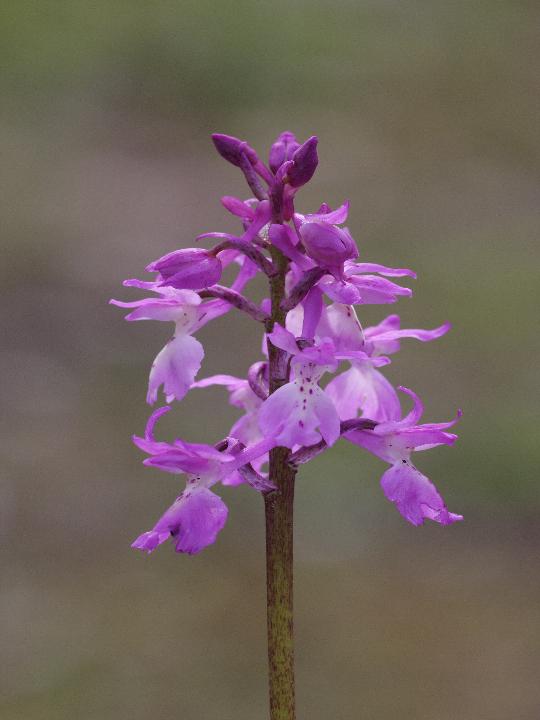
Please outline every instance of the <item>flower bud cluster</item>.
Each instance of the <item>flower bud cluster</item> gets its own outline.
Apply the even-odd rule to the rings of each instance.
[[[462,517],[450,512],[432,482],[411,463],[412,452],[455,443],[456,435],[448,431],[456,421],[420,424],[423,406],[415,392],[402,386],[395,388],[382,372],[405,337],[425,342],[437,339],[450,330],[448,322],[432,330],[402,329],[399,316],[392,313],[374,327],[362,327],[356,309],[365,304],[392,304],[413,292],[394,280],[416,277],[408,268],[393,268],[364,260],[346,224],[349,207],[347,202],[333,210],[324,202],[316,212],[303,214],[296,209],[297,191],[313,178],[318,164],[316,136],[300,143],[291,131],[281,133],[270,148],[268,165],[244,140],[221,134],[212,136],[218,154],[242,172],[252,193],[246,198],[223,196],[222,206],[239,221],[239,233],[205,232],[197,240],[215,241],[215,246],[176,249],[146,266],[153,279],[125,281],[123,285],[150,292],[150,296],[129,302],[112,300],[112,304],[130,309],[127,320],[154,320],[174,324],[173,335],[157,355],[150,369],[147,401],[153,405],[162,391],[166,403],[182,400],[186,393],[218,384],[227,390],[230,402],[241,414],[226,436],[213,445],[192,445],[179,439],[169,443],[154,439],[155,424],[169,406],[159,408],[151,414],[144,436],[133,439],[146,456],[145,464],[163,471],[185,475],[186,487],[152,529],[136,539],[133,547],[149,552],[170,538],[178,552],[196,553],[215,541],[227,518],[227,506],[211,487],[246,483],[261,493],[274,492],[273,478],[264,471],[271,451],[278,446],[288,448],[288,462],[293,469],[335,444],[341,438],[375,455],[388,464],[380,482],[384,493],[408,521],[417,526],[428,519],[447,526]],[[205,325],[233,309],[242,311],[259,323],[264,337],[262,358],[255,358],[244,379],[225,374],[199,378],[205,349],[195,335]],[[245,295],[254,277],[266,275],[270,288],[285,287],[284,294],[277,299],[274,291],[260,303]],[[219,285],[225,267],[236,269],[230,286]],[[398,389],[412,402],[413,409],[403,416]],[[332,378],[322,386],[320,381],[329,374]]]

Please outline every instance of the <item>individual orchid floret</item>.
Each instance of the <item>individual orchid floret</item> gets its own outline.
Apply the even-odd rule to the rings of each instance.
[[[329,341],[300,350],[294,336],[288,331],[276,324],[273,331],[267,337],[273,345],[287,352],[291,357],[291,366],[292,380],[270,395],[262,405],[259,412],[259,424],[264,436],[274,436],[277,444],[292,448],[297,445],[311,445],[320,441],[321,436],[329,446],[335,443],[340,433],[339,417],[333,404],[318,383],[325,372],[335,370],[337,363],[333,344]]]
[[[186,488],[159,520],[151,531],[145,532],[134,541],[132,547],[150,553],[169,538],[174,540],[176,552],[195,554],[214,542],[218,534],[226,522],[228,510],[221,498],[208,489],[220,480],[220,462],[219,452],[210,447],[184,445],[178,449],[175,468],[158,466],[171,472],[185,472],[187,476]],[[153,429],[156,421],[169,407],[157,409],[149,419],[144,438],[134,437],[134,442],[144,451],[158,457],[168,457],[175,448],[167,443],[155,441],[153,434]]]
[[[347,260],[344,264],[343,276],[341,280],[327,275],[318,283],[324,293],[334,301],[345,304],[387,304],[396,302],[399,297],[412,297],[412,289],[397,284],[379,275],[394,277],[408,276],[414,278],[416,274],[411,270],[390,268],[370,263],[357,263]],[[373,272],[380,273],[378,275],[370,274]]]
[[[176,553],[197,554],[206,547],[214,543],[218,534],[224,527],[228,514],[228,508],[220,497],[208,489],[192,484],[178,497],[173,504],[158,521],[151,531],[147,531],[141,535],[133,542],[131,547],[150,553],[154,551],[158,546],[170,538],[174,541]]]
[[[366,344],[364,332],[359,322],[354,308],[350,306],[335,303],[323,309],[315,333],[315,338],[330,337],[334,343],[337,352],[345,356],[352,351],[362,351],[355,357],[349,359],[351,365],[349,369],[333,378],[325,389],[326,394],[332,400],[341,420],[356,418],[360,412],[363,417],[379,422],[401,417],[401,409],[398,397],[392,385],[379,370],[380,366],[388,363],[389,359],[381,354],[370,354],[370,347]],[[302,312],[295,311],[296,318],[290,320],[297,325],[301,322]],[[305,326],[306,310],[304,306],[304,317],[303,326]]]
[[[326,392],[332,400],[342,420],[354,417],[360,412],[362,416],[381,422],[401,419],[401,407],[395,389],[377,368],[379,358],[398,351],[400,338],[414,338],[424,342],[439,338],[449,330],[451,324],[447,323],[432,330],[408,329],[399,329],[400,321],[399,316],[391,315],[377,326],[363,330],[358,321],[353,307],[335,303],[324,310],[317,331],[318,335],[331,337],[339,350],[361,349],[367,354],[365,359],[351,360],[351,368],[332,379],[326,388]]]
[[[186,488],[161,518],[151,531],[144,533],[135,540],[132,547],[150,552],[169,538],[174,539],[176,552],[195,554],[214,542],[226,521],[228,512],[226,504],[209,489],[219,482],[226,484],[227,479],[234,477],[239,469],[266,453],[273,445],[273,440],[266,440],[235,453],[222,452],[208,445],[187,443],[176,439],[172,444],[156,441],[153,434],[155,423],[169,408],[165,407],[155,411],[149,419],[144,437],[133,437],[134,443],[150,456],[143,464],[176,474],[183,474],[187,476]],[[266,489],[273,487],[267,483]]]
[[[202,304],[200,296],[192,290],[174,290],[170,288],[162,288],[160,297],[143,299],[130,302],[111,300],[111,304],[121,307],[134,309],[126,317],[127,321],[150,320],[175,322],[175,333],[155,358],[150,372],[147,399],[148,404],[156,403],[159,388],[163,385],[164,393],[168,403],[174,399],[181,400],[190,388],[200,368],[204,354],[203,345],[191,335],[208,320],[210,316],[208,305]],[[218,309],[215,304],[212,309]]]
[[[372,263],[358,263],[351,260],[346,260],[342,267],[332,269],[321,267],[314,264],[310,267],[297,262],[298,267],[306,271],[296,281],[296,285],[289,289],[288,296],[282,303],[283,309],[289,311],[298,305],[304,298],[313,286],[318,286],[332,301],[346,305],[361,304],[387,304],[396,302],[400,296],[412,297],[412,290],[377,275],[371,274],[375,272],[388,277],[416,276],[412,270],[406,269],[388,268],[384,266]],[[282,250],[290,259],[294,259],[285,246]]]
[[[353,443],[366,449],[392,466],[381,477],[381,485],[386,496],[390,501],[395,503],[401,515],[414,525],[421,525],[426,518],[444,525],[451,524],[464,518],[460,515],[449,512],[442,498],[430,480],[413,465],[410,458],[413,451],[426,450],[439,445],[452,445],[458,436],[445,431],[456,423],[459,417],[449,422],[417,425],[424,410],[421,401],[414,392],[404,387],[398,388],[412,398],[414,405],[412,410],[404,419],[379,424],[371,430],[352,430],[344,436]]]
[[[158,282],[160,286],[168,286],[180,289],[201,290],[219,282],[223,269],[220,259],[210,251],[198,248],[191,248],[174,251],[149,264],[145,269],[149,272],[158,272]]]
[[[271,147],[269,155],[269,165],[272,172],[276,173],[281,166],[287,161],[292,160],[294,153],[300,146],[293,132],[283,131],[278,137]]]

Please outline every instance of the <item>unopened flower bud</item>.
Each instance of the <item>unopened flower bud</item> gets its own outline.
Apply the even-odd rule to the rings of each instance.
[[[292,159],[294,153],[299,147],[299,145],[294,134],[288,131],[286,131],[280,134],[270,149],[269,158],[269,163],[271,170],[275,173],[284,162]]]
[[[162,286],[170,286],[178,289],[201,290],[217,283],[222,275],[222,265],[220,260],[209,251],[204,249],[191,248],[178,250],[168,254],[148,265],[146,270],[150,272],[159,272]]]
[[[319,222],[305,223],[300,227],[299,231],[302,242],[308,256],[324,267],[335,267],[347,260],[358,256],[358,252],[354,241],[347,229],[341,229],[327,223]]]
[[[223,158],[237,167],[241,167],[241,158],[244,154],[252,165],[256,165],[259,161],[258,155],[254,149],[249,146],[246,142],[234,137],[223,134],[213,134],[212,139],[218,152]]]
[[[313,136],[297,148],[292,157],[293,163],[287,174],[289,183],[292,187],[297,188],[302,186],[308,182],[312,177],[317,167],[318,163],[317,147],[318,141],[317,136]]]

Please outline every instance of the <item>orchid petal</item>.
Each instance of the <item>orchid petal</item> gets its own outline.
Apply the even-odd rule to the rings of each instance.
[[[416,425],[422,416],[424,409],[423,405],[418,395],[413,391],[403,386],[398,386],[398,389],[410,396],[413,401],[413,408],[402,420],[391,422],[381,423],[375,428],[374,433],[382,435],[404,429]]]
[[[275,323],[272,332],[267,334],[267,338],[271,341],[274,346],[286,351],[287,352],[292,355],[297,355],[300,351],[296,342],[295,336],[278,323]]]
[[[382,374],[366,363],[352,366],[349,370],[334,378],[324,390],[332,400],[338,411],[341,420],[344,420],[357,417],[359,410],[363,416],[378,422],[394,421],[399,420],[401,413],[400,403],[395,390],[391,384]]]
[[[173,399],[181,400],[189,390],[200,368],[204,354],[203,347],[199,341],[187,334],[179,334],[172,339],[167,344],[160,352],[155,359],[150,372],[147,401],[150,405],[157,401],[158,388],[162,385],[168,403]]]
[[[347,275],[353,275],[363,273],[373,273],[373,272],[390,277],[401,277],[408,276],[414,279],[417,277],[415,272],[406,268],[392,268],[376,263],[348,263],[346,266],[346,271]]]
[[[451,524],[464,518],[460,515],[449,513],[442,498],[430,480],[416,469],[412,464],[406,461],[398,461],[384,473],[381,479],[381,485],[387,498],[395,504],[402,516],[415,526],[422,525],[427,518],[444,525]]]

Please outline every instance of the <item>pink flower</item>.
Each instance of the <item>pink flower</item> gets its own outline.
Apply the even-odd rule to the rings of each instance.
[[[209,249],[200,247],[175,250],[149,264],[146,269],[156,274],[154,281],[128,280],[123,284],[154,294],[131,302],[112,300],[112,304],[130,309],[127,321],[152,320],[174,323],[174,334],[154,360],[149,375],[147,402],[155,403],[162,388],[167,403],[182,400],[189,390],[223,385],[229,393],[229,402],[241,411],[226,437],[215,446],[189,443],[179,439],[169,443],[154,439],[153,426],[167,408],[162,408],[151,415],[144,437],[134,437],[134,443],[148,455],[144,464],[169,473],[186,475],[186,487],[154,526],[135,541],[134,547],[150,552],[170,537],[179,552],[196,553],[213,543],[227,520],[227,507],[213,489],[217,483],[230,486],[246,483],[261,493],[275,492],[278,482],[262,471],[276,446],[292,451],[278,454],[292,471],[335,443],[341,435],[390,464],[380,480],[385,494],[409,521],[419,525],[427,518],[446,525],[462,518],[449,512],[434,485],[411,464],[411,452],[454,442],[457,436],[446,430],[454,423],[418,424],[423,406],[412,391],[401,388],[414,399],[414,409],[403,418],[397,391],[383,372],[405,337],[427,342],[443,336],[451,326],[447,323],[431,330],[401,328],[399,315],[390,315],[373,327],[362,327],[354,306],[391,304],[413,292],[395,279],[417,277],[412,270],[359,261],[357,246],[347,227],[349,202],[334,209],[324,202],[315,212],[298,212],[295,206],[300,189],[311,179],[318,165],[317,139],[314,135],[301,144],[289,131],[281,133],[271,147],[268,165],[246,141],[225,134],[212,135],[217,152],[243,175],[251,193],[246,199],[225,194],[221,203],[238,224],[237,232],[202,232],[196,240],[216,243]],[[194,336],[205,324],[235,308],[261,325],[263,341],[261,362],[254,358],[245,379],[221,373],[197,381],[204,354],[203,346]],[[268,292],[254,300],[243,293],[257,275],[268,282]],[[228,275],[238,265],[228,287]]]
[[[134,309],[126,317],[127,321],[152,320],[175,322],[175,331],[173,336],[155,358],[150,371],[147,399],[148,404],[156,403],[159,388],[162,384],[167,403],[175,399],[180,400],[185,396],[199,371],[204,354],[203,345],[191,335],[212,318],[229,310],[228,304],[220,301],[213,301],[203,304],[199,295],[192,291],[152,287],[161,296],[153,298],[146,298],[131,302],[111,300],[111,304],[121,307]],[[131,285],[136,284],[153,286],[153,283],[140,283],[140,281],[125,281]]]
[[[335,303],[323,313],[317,330],[317,334],[331,337],[339,349],[362,349],[366,354],[366,359],[351,360],[351,368],[332,379],[325,390],[332,400],[342,420],[355,417],[360,413],[364,417],[383,422],[390,420],[399,420],[401,416],[401,406],[394,387],[378,369],[383,359],[385,364],[391,361],[385,356],[399,351],[399,339],[404,338],[414,338],[424,342],[439,338],[451,328],[448,322],[432,330],[410,329],[400,329],[400,318],[396,315],[389,316],[377,326],[362,330],[353,307]]]
[[[427,518],[444,525],[451,524],[464,518],[460,515],[449,512],[442,498],[430,480],[413,465],[410,458],[413,451],[426,450],[443,444],[452,445],[458,437],[454,434],[445,431],[453,426],[461,414],[454,420],[445,423],[417,424],[423,412],[422,402],[414,392],[404,387],[398,388],[411,397],[414,403],[412,411],[402,420],[381,423],[372,430],[353,430],[344,436],[353,443],[366,449],[391,465],[381,478],[381,485],[386,496],[390,501],[395,503],[400,513],[410,522],[415,525],[421,525]]]
[[[329,446],[335,443],[340,433],[340,424],[337,412],[332,402],[319,385],[318,382],[324,373],[335,369],[337,362],[335,355],[335,349],[331,341],[323,342],[316,346],[300,350],[293,335],[282,327],[276,324],[272,333],[267,338],[276,346],[292,355],[291,368],[293,379],[274,392],[263,404],[259,412],[259,425],[264,436],[274,436],[277,444],[292,448],[297,445],[309,445],[317,443],[322,437]]]
[[[209,445],[186,443],[179,439],[171,443],[156,441],[153,434],[156,421],[171,408],[163,407],[153,412],[148,421],[144,437],[133,436],[134,443],[150,456],[144,461],[145,465],[158,468],[170,473],[186,475],[186,488],[158,521],[152,530],[144,533],[135,540],[132,547],[150,552],[169,538],[174,539],[176,551],[191,554],[198,553],[214,541],[226,522],[228,511],[223,501],[209,489],[219,482],[226,484],[226,480],[236,475],[239,469],[266,453],[274,445],[273,441],[264,440],[239,452],[234,452],[234,442],[227,447],[227,451],[221,452]]]

